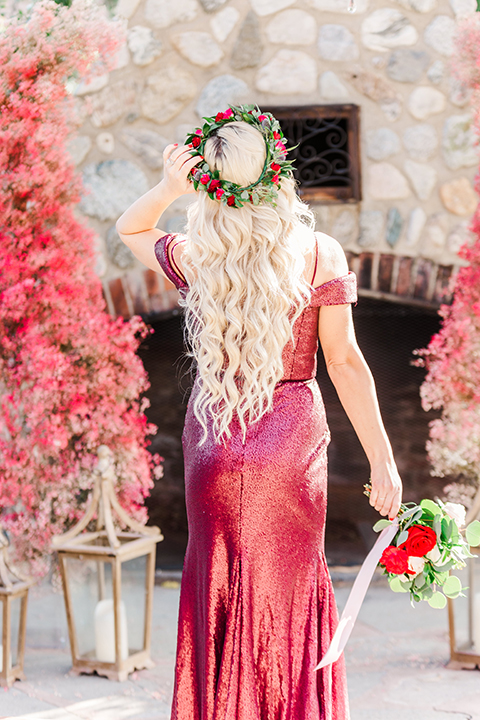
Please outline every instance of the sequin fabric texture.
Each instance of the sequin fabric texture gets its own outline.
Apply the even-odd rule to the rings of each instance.
[[[196,386],[189,401],[183,436],[186,499],[189,533],[181,586],[175,678],[171,720],[349,720],[349,715],[344,658],[317,672],[313,670],[327,649],[339,619],[324,553],[324,539],[327,499],[327,448],[330,438],[321,392],[315,378],[319,306],[356,302],[356,278],[352,272],[314,289],[310,304],[294,324],[294,338],[284,350],[285,375],[274,391],[274,409],[249,428],[243,444],[239,424],[232,422],[232,436],[225,446],[215,444],[211,436],[203,446],[197,447],[202,432],[192,409]],[[168,246],[177,236],[167,235],[158,240],[154,251],[163,270],[181,291],[187,288],[169,261]]]

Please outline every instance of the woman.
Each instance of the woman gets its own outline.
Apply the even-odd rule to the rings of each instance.
[[[182,579],[172,720],[347,720],[349,714],[343,658],[315,673],[314,668],[325,653],[338,621],[336,608],[324,554],[327,472],[327,446],[330,438],[322,398],[315,379],[317,345],[319,337],[330,376],[370,462],[372,490],[369,503],[383,515],[396,516],[401,503],[401,483],[381,419],[373,379],[355,340],[350,303],[356,300],[355,278],[337,241],[322,233],[314,233],[312,214],[297,196],[279,125],[273,117],[247,106],[220,113],[189,137],[189,145],[166,147],[164,180],[138,200],[121,217],[116,226],[122,240],[147,267],[164,274],[180,289],[188,339],[198,370],[187,412],[183,438],[189,538]],[[189,208],[186,235],[169,235],[155,226],[168,206],[181,195],[197,190],[198,198]]]

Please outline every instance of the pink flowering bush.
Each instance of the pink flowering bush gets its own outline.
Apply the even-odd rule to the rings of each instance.
[[[430,422],[430,437],[427,448],[432,466],[432,474],[442,477],[447,475],[462,476],[468,483],[459,487],[451,484],[444,488],[450,500],[458,501],[459,496],[467,506],[471,505],[474,492],[467,485],[479,486],[480,474],[480,208],[476,209],[470,227],[474,239],[463,246],[458,255],[469,264],[460,269],[455,281],[452,306],[443,305],[439,312],[443,319],[440,331],[432,337],[428,348],[418,351],[420,358],[417,363],[426,367],[428,372],[421,388],[422,405],[426,411],[433,408],[442,410],[441,417]],[[476,15],[460,24],[456,40],[455,69],[459,78],[467,87],[471,88],[475,131],[480,134],[480,18]],[[480,193],[480,174],[476,175],[475,189]]]
[[[141,396],[148,386],[147,375],[135,351],[148,330],[139,317],[128,322],[111,318],[106,311],[100,282],[94,273],[93,233],[78,220],[73,212],[82,188],[66,148],[74,110],[65,81],[107,71],[122,39],[116,24],[107,19],[102,8],[82,0],[75,0],[70,8],[46,0],[35,5],[29,18],[10,20],[0,38],[0,242],[2,265],[0,292],[0,520],[12,536],[17,557],[29,559],[38,575],[47,569],[51,535],[64,531],[83,514],[99,444],[108,445],[114,453],[120,501],[127,511],[143,522],[148,518],[143,502],[152,484],[152,474],[161,475],[160,457],[149,455],[147,436],[155,431],[143,413],[149,402]]]

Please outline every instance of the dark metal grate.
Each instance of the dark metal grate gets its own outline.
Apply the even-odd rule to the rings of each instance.
[[[360,167],[358,134],[359,136],[359,107],[354,105],[326,105],[322,106],[267,108],[278,118],[290,147],[296,146],[289,154],[289,158],[295,160],[295,176],[299,184],[299,193],[310,200],[349,202],[360,200]]]

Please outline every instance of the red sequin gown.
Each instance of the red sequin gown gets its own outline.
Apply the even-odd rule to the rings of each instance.
[[[194,387],[187,411],[183,437],[186,500],[189,537],[182,576],[172,720],[348,720],[349,714],[344,659],[315,673],[314,668],[326,651],[339,619],[324,553],[324,537],[327,501],[327,448],[330,438],[321,392],[315,379],[319,306],[356,302],[356,279],[352,271],[313,290],[310,303],[294,325],[294,340],[284,350],[285,375],[274,391],[274,409],[249,428],[243,444],[239,426],[233,421],[232,434],[225,447],[209,438],[202,447],[196,445],[203,434],[193,412]],[[168,259],[168,246],[177,236],[167,234],[156,243],[155,254],[163,270],[180,291],[187,287]]]

